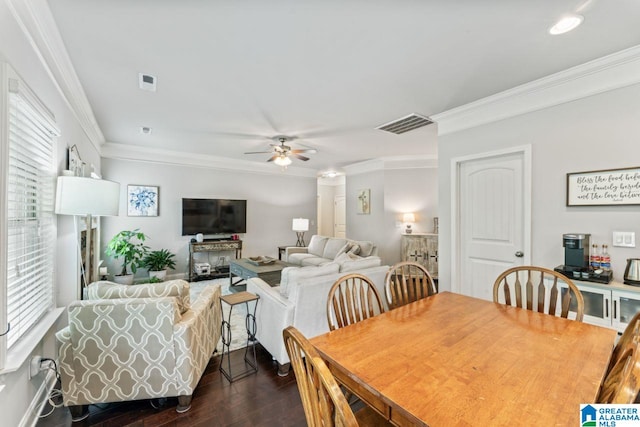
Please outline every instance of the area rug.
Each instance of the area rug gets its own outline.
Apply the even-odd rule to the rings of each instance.
[[[231,311],[231,340],[230,351],[245,347],[247,343],[247,336],[245,320],[246,316],[246,308],[245,304],[234,305]],[[194,282],[190,282],[190,297],[192,302],[196,300],[200,292],[208,285],[221,285],[222,295],[227,295],[232,293],[229,289],[229,278],[218,279]],[[223,303],[222,308],[225,320],[229,320],[229,305]],[[223,351],[222,339],[220,339],[216,348],[219,354]],[[253,310],[253,303],[250,303],[250,309]]]

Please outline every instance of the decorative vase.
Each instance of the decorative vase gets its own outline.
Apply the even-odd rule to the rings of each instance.
[[[130,285],[132,285],[134,281],[134,276],[133,274],[130,274],[126,275],[115,275],[114,277],[114,281],[119,284]]]

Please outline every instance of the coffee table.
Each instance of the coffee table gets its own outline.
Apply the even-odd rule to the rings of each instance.
[[[230,278],[230,287],[239,286],[239,284],[251,278],[258,277],[271,286],[275,286],[280,283],[281,273],[282,269],[293,264],[291,264],[277,260],[270,264],[266,265],[255,265],[245,258],[230,260],[229,280]],[[233,281],[234,276],[239,278],[239,280]]]

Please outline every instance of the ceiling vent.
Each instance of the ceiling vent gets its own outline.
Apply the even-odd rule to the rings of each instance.
[[[426,117],[413,113],[399,119],[382,125],[375,128],[377,129],[385,131],[396,134],[400,134],[422,127],[426,126],[433,123],[433,121]]]
[[[155,76],[150,75],[141,73],[139,73],[139,88],[143,90],[155,92],[156,90],[156,84],[157,80]]]

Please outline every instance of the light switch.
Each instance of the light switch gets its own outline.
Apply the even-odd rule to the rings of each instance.
[[[624,232],[614,231],[612,238],[613,246],[622,247],[635,247],[635,232]]]

